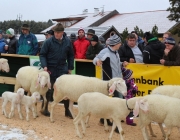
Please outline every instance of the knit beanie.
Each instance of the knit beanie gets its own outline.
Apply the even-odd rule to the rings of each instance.
[[[149,32],[145,32],[144,37],[145,39],[146,37],[147,42],[151,39],[155,37]]]
[[[79,35],[79,31],[83,31],[85,33],[84,29],[83,28],[79,28],[78,33]]]
[[[133,73],[133,71],[129,69],[127,69],[123,67],[122,67],[121,71],[122,70],[123,79],[126,80],[130,78]]]
[[[112,46],[114,46],[120,43],[121,43],[121,41],[120,37],[115,34],[114,35],[110,37],[109,41],[109,45]]]
[[[99,42],[97,41],[99,41],[98,36],[94,35],[93,36],[91,39],[91,41]]]
[[[166,37],[165,44],[169,44],[174,45],[176,44],[175,40],[171,37],[168,37],[167,39]]]
[[[62,24],[60,23],[59,23],[55,26],[54,26],[52,30],[55,32],[63,32],[64,30],[64,28]]]
[[[15,29],[9,28],[6,32],[6,34],[14,36],[15,35],[14,30]]]

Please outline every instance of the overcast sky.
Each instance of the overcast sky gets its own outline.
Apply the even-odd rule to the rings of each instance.
[[[27,20],[44,21],[48,21],[48,19],[61,18],[62,18],[66,17],[70,15],[81,14],[84,9],[88,9],[89,12],[92,13],[94,12],[94,8],[99,8],[103,6],[104,4],[104,10],[107,11],[111,11],[115,9],[120,13],[140,12],[145,11],[161,10],[165,10],[170,6],[169,1],[170,0],[1,0],[1,5],[0,10],[1,14],[0,17],[0,21],[9,20],[13,20],[17,19],[17,15],[22,15],[22,19],[20,20]]]

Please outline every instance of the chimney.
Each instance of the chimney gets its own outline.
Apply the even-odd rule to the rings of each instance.
[[[99,13],[99,8],[94,8],[94,16],[98,15]]]
[[[88,13],[88,9],[84,9],[83,12],[83,14],[87,14]]]

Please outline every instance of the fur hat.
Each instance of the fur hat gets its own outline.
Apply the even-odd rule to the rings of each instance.
[[[97,41],[99,41],[98,36],[94,35],[93,36],[91,39],[91,41],[99,42]]]
[[[54,26],[52,30],[55,32],[63,32],[64,30],[64,28],[62,24],[61,23],[57,23],[59,24],[56,24],[56,26]]]
[[[167,44],[175,45],[176,44],[175,40],[171,37],[170,37],[166,38],[166,39],[164,43]]]
[[[10,29],[6,30],[6,34],[14,36],[15,35],[14,30],[15,29],[9,28]]]
[[[91,35],[95,35],[95,30],[91,29],[89,29],[87,33],[88,36],[88,34]]]
[[[23,24],[21,27],[21,29],[28,30],[30,30],[30,28],[28,24]]]
[[[133,73],[133,71],[129,69],[127,69],[123,67],[122,68],[122,72],[123,78],[124,80],[128,80],[131,76]]]
[[[121,43],[121,41],[120,37],[115,34],[114,35],[110,37],[109,41],[109,45],[112,46],[114,46],[120,43]]]

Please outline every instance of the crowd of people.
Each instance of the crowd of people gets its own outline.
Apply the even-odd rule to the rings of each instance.
[[[74,68],[74,59],[89,59],[93,60],[93,64],[102,67],[103,71],[103,80],[108,80],[115,77],[122,77],[126,82],[128,94],[127,97],[123,97],[119,92],[115,91],[114,96],[116,97],[128,99],[133,97],[133,96],[137,91],[137,87],[134,83],[132,76],[133,73],[132,70],[124,68],[130,63],[161,64],[167,66],[180,66],[180,42],[178,47],[176,43],[169,32],[164,33],[162,42],[156,37],[154,37],[150,32],[146,32],[143,37],[143,39],[134,31],[131,32],[124,43],[122,43],[121,39],[116,33],[112,32],[107,40],[102,37],[98,37],[93,29],[89,29],[87,33],[85,33],[85,29],[81,28],[77,31],[78,36],[76,36],[76,33],[72,33],[68,38],[64,31],[64,27],[60,22],[54,27],[45,33],[46,40],[44,42],[39,53],[40,63],[41,61],[41,67],[50,74],[50,80],[52,87],[52,89],[47,92],[47,102],[52,100],[53,89],[53,85],[58,77],[64,74],[71,74],[71,72]],[[10,38],[8,43],[2,36],[2,31],[0,31],[0,53],[4,53],[26,55],[37,55],[39,49],[37,39],[35,35],[30,32],[30,28],[27,24],[23,24],[21,28],[22,32],[18,40],[16,39],[15,34],[13,29],[11,28],[6,31],[6,35]],[[73,118],[68,108],[69,106],[69,100],[64,100],[65,112],[66,117]],[[126,124],[134,126],[136,125],[131,118],[130,119],[131,114],[129,114],[126,119]],[[50,116],[48,110],[43,115]],[[112,124],[108,119],[108,124],[112,126]],[[100,119],[100,123],[103,124],[103,119]]]

